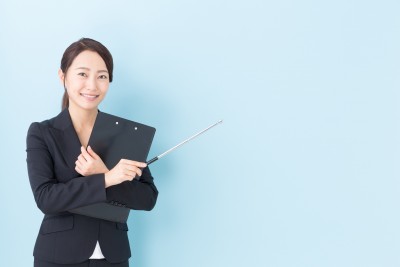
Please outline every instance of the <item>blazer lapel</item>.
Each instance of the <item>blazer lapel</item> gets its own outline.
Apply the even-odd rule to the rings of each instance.
[[[75,163],[80,153],[81,144],[79,140],[78,136],[73,126],[71,118],[68,109],[64,109],[54,120],[53,126],[50,130],[63,157],[66,163],[71,169],[75,169]]]

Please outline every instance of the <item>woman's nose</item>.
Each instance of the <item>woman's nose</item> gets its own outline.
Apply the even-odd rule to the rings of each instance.
[[[96,90],[97,89],[96,84],[96,80],[97,79],[90,77],[86,80],[86,89],[92,90]]]

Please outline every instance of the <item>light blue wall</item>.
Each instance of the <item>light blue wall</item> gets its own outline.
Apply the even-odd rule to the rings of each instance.
[[[309,267],[400,266],[400,168],[399,87],[400,67],[400,1],[341,0],[337,1],[297,0],[271,1],[265,0],[231,1],[214,0],[126,1],[16,1],[0,1],[0,56],[1,186],[0,255],[2,266],[31,266],[33,247],[42,215],[35,205],[27,177],[25,158],[25,140],[27,128],[32,121],[39,121],[58,115],[63,90],[58,81],[57,72],[62,53],[69,44],[84,36],[99,40],[111,50],[115,61],[115,79],[101,110],[154,126],[158,128],[150,156],[154,156],[195,132],[222,118],[225,123],[151,166],[160,193],[157,205],[152,212],[132,212],[129,221],[129,233],[133,254],[130,266],[151,267],[203,267],[238,266]]]

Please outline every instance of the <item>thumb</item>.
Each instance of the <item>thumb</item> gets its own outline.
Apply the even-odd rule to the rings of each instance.
[[[91,156],[95,159],[98,159],[99,157],[93,150],[90,145],[89,147],[88,145],[88,149],[87,150],[90,155]]]

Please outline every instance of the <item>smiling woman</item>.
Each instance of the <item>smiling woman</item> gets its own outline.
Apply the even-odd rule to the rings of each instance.
[[[38,207],[45,215],[34,247],[34,267],[76,266],[129,266],[128,260],[131,255],[127,233],[128,229],[127,224],[102,220],[69,212],[74,209],[96,203],[117,203],[131,209],[150,210],[154,207],[158,193],[149,169],[145,163],[123,159],[110,170],[106,166],[100,157],[87,145],[98,113],[98,106],[106,95],[113,76],[113,59],[107,48],[95,40],[84,38],[68,46],[63,56],[59,73],[60,80],[65,90],[62,106],[62,111],[58,116],[40,123],[32,123],[28,131],[27,140],[27,161],[30,184]]]
[[[65,51],[62,58],[59,73],[60,78],[63,83],[65,90],[62,102],[62,109],[67,108],[69,104],[69,96],[72,92],[68,91],[67,81],[66,77],[71,78],[71,82],[75,81],[80,84],[75,85],[83,87],[85,86],[84,82],[90,82],[96,79],[103,80],[101,88],[106,89],[103,98],[108,89],[109,84],[113,79],[113,59],[111,54],[108,49],[98,42],[88,38],[84,38],[70,45]],[[89,66],[85,66],[85,64],[90,64],[100,69],[90,69]],[[78,80],[76,76],[81,76],[82,80]],[[90,87],[94,88],[95,84],[90,85]],[[102,98],[98,101],[101,102]]]
[[[59,77],[65,88],[64,99],[66,105],[73,109],[81,109],[90,110],[98,106],[105,96],[108,90],[110,81],[106,65],[103,59],[99,55],[98,53],[87,50],[79,54],[72,63],[66,72],[61,69],[59,71]]]

